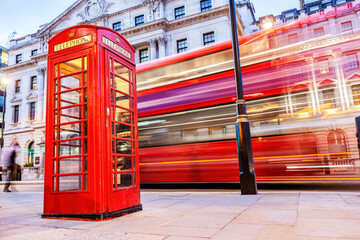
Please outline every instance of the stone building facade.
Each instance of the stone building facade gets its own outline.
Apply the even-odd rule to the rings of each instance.
[[[278,22],[273,26],[264,31],[269,49],[267,58],[280,58],[284,56],[291,56],[288,62],[284,62],[276,71],[284,74],[291,71],[290,76],[276,81],[298,81],[288,87],[287,100],[287,112],[293,118],[305,119],[311,116],[318,120],[327,120],[332,123],[328,125],[316,125],[316,131],[325,130],[328,134],[322,134],[325,132],[316,133],[319,140],[319,153],[334,152],[346,152],[346,158],[358,158],[358,149],[356,136],[354,130],[354,118],[359,114],[360,106],[360,0],[355,0],[342,3],[333,7],[328,7],[317,13],[304,16],[295,21],[285,23]],[[271,71],[267,69],[266,76],[271,76]],[[335,122],[336,118],[341,119],[341,124]]]
[[[42,25],[36,33],[12,40],[10,45],[8,67],[2,68],[9,80],[7,90],[4,140],[7,147],[15,138],[19,143],[22,151],[16,162],[21,165],[27,165],[23,169],[23,179],[31,179],[42,178],[44,167],[45,130],[47,74],[47,41],[57,33],[69,27],[80,24],[90,24],[112,28],[124,36],[133,46],[136,50],[136,62],[139,64],[168,56],[216,42],[222,42],[231,39],[228,4],[228,0],[135,0],[131,1],[99,0],[78,0],[48,24]],[[248,0],[236,1],[238,17],[238,31],[241,35],[256,31],[253,4]]]
[[[280,15],[269,15],[260,17],[257,23],[260,29],[266,29],[266,26],[274,26],[289,22],[294,20],[299,19],[321,12],[328,11],[336,7],[341,6],[346,8],[346,3],[352,4],[353,0],[299,0],[300,5],[299,9],[295,8],[289,9],[282,11]]]

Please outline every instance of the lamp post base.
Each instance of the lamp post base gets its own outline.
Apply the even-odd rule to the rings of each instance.
[[[240,175],[241,193],[243,195],[257,194],[257,187],[255,174],[251,172],[246,172],[248,173],[241,173]]]

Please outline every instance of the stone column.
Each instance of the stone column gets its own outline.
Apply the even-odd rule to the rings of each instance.
[[[314,114],[319,113],[321,113],[319,97],[318,92],[316,77],[315,70],[314,61],[314,57],[307,57],[305,60],[311,72],[311,74],[312,84],[309,84],[310,88],[311,97],[313,101],[312,101],[313,106]]]
[[[341,82],[344,94],[344,98],[347,110],[351,108],[350,103],[350,99],[349,95],[345,78],[345,74],[344,73],[343,68],[346,67],[346,64],[342,64],[342,63],[340,58],[339,65],[339,71],[341,79]]]
[[[43,121],[45,120],[45,112],[46,112],[44,108],[45,108],[45,97],[46,93],[43,91],[47,88],[45,87],[46,83],[46,80],[45,82],[46,76],[46,68],[47,67],[43,66],[36,69],[36,70],[38,73],[38,84],[37,82],[38,87],[39,99],[37,109],[37,116],[38,120]]]
[[[158,38],[159,52],[159,58],[162,58],[166,56],[166,46],[167,38],[164,36]]]
[[[309,30],[308,25],[303,25],[302,27],[302,31],[303,41],[304,41],[308,40],[312,38],[312,35],[311,34],[313,33],[309,32]]]
[[[149,45],[149,53],[150,61],[155,60],[156,58],[156,39],[151,39],[147,41]]]
[[[334,17],[330,18],[328,20],[330,28],[330,32],[327,32],[331,34],[331,38],[332,37],[336,36],[337,32],[337,28],[341,26],[338,26],[338,24],[336,24],[336,22],[334,18]]]
[[[341,62],[341,58],[342,52],[340,51],[336,52],[334,52],[332,53],[333,57],[333,60],[336,74],[337,84],[338,89],[340,96],[342,110],[345,110],[345,98],[343,90],[342,78],[339,65],[339,62]]]
[[[109,24],[108,17],[106,16],[104,16],[103,19],[103,26],[108,27],[112,28],[109,26]]]
[[[360,11],[357,11],[356,14],[356,18],[353,19],[353,21],[354,25],[352,26],[359,26],[360,24]],[[353,28],[353,32],[359,32],[360,30],[359,28],[355,28],[354,30]]]

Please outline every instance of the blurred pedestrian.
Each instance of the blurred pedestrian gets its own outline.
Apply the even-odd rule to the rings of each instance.
[[[9,188],[11,183],[11,180],[15,180],[16,178],[17,171],[16,162],[16,157],[19,152],[20,154],[20,147],[17,141],[13,141],[8,148],[4,149],[3,152],[3,167],[6,168],[7,182],[5,183],[4,192],[12,192]]]

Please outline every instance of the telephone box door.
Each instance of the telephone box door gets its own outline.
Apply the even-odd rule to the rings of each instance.
[[[59,203],[57,195],[63,193],[69,193],[61,198],[63,202],[67,202],[71,197],[70,193],[77,193],[77,197],[82,201],[73,202],[72,208],[65,210],[71,213],[80,211],[89,212],[93,211],[88,195],[90,190],[93,186],[89,184],[89,171],[93,168],[88,166],[88,121],[87,117],[88,105],[88,66],[90,49],[66,55],[63,57],[50,60],[49,64],[51,67],[50,73],[53,77],[47,86],[52,89],[48,99],[48,105],[52,106],[52,114],[48,113],[48,123],[54,130],[47,133],[47,137],[53,142],[53,146],[51,150],[47,152],[49,161],[46,167],[49,172],[46,176],[51,188],[50,193],[51,201],[46,201],[46,206],[51,209],[56,208],[61,212],[63,208],[69,208],[65,205],[58,205]]]
[[[134,205],[135,201],[139,205],[139,193],[136,189],[139,184],[139,178],[136,174],[138,153],[137,133],[135,132],[137,120],[136,107],[136,99],[134,96],[136,92],[135,75],[134,66],[106,49],[105,54],[105,73],[104,84],[106,93],[105,96],[109,96],[105,102],[106,106],[107,116],[106,123],[107,127],[107,142],[111,144],[108,148],[108,154],[111,161],[107,167],[109,187],[108,191],[109,211],[113,211],[117,209],[121,209],[127,206]],[[118,201],[115,199],[123,199],[123,201]]]

